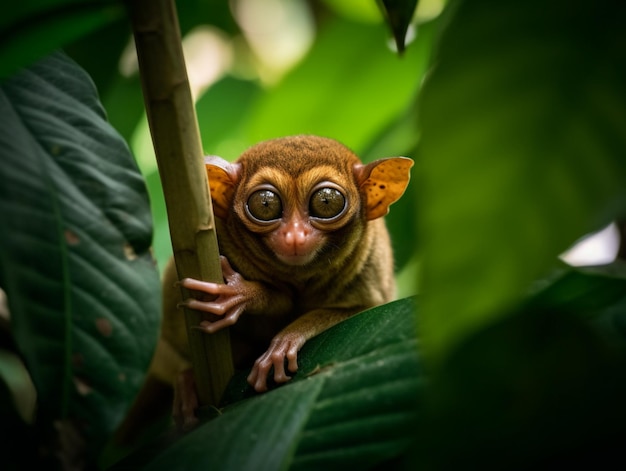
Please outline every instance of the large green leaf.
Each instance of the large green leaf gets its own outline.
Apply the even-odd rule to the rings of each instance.
[[[220,416],[206,423],[159,454],[149,456],[148,470],[205,469],[225,470],[234,469],[342,469],[348,466],[367,469],[405,453],[410,440],[409,432],[420,406],[419,395],[423,384],[417,356],[415,324],[415,303],[410,299],[404,299],[362,313],[328,330],[306,344],[300,353],[300,369],[291,383],[261,395],[254,394],[246,383],[244,374],[236,377],[231,384],[228,399],[236,402],[225,408]],[[113,469],[139,469],[136,461],[126,461]]]
[[[438,359],[462,338],[506,312],[505,308],[520,298],[530,281],[544,274],[562,252],[578,238],[626,211],[626,86],[626,30],[621,26],[626,20],[626,5],[608,0],[582,4],[562,0],[511,2],[481,0],[456,2],[438,47],[437,62],[423,89],[420,112],[422,134],[418,188],[420,241],[423,252],[423,329],[425,350]]]
[[[160,294],[158,276],[150,253],[151,225],[145,186],[126,144],[107,123],[92,83],[84,72],[64,55],[54,54],[7,80],[0,89],[0,220],[0,286],[7,292],[14,338],[30,372],[38,394],[38,422],[43,427],[56,423],[62,434],[74,429],[85,439],[93,454],[121,419],[138,388],[151,356],[158,332]]]

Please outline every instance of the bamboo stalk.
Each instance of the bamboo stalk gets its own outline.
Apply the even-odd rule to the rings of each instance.
[[[128,0],[128,6],[136,45],[145,104],[165,198],[174,256],[179,278],[189,277],[206,281],[223,282],[213,215],[197,120],[190,90],[182,49],[181,37],[174,0]],[[204,334],[194,327],[210,316],[185,308],[185,317],[198,396],[201,406],[217,406],[227,383],[233,374],[233,369],[228,328],[211,335]],[[182,288],[183,300],[191,294]]]

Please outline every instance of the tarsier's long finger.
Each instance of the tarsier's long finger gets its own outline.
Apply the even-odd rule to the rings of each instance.
[[[206,302],[190,298],[179,303],[177,307],[186,307],[190,309],[196,310],[213,314],[217,315],[221,315],[226,314],[227,310],[224,306],[219,303],[210,302]]]
[[[198,291],[208,294],[217,295],[232,295],[237,293],[237,290],[231,286],[224,284],[209,282],[198,280],[191,278],[185,278],[180,280],[179,284],[187,289]]]
[[[267,391],[267,379],[273,364],[270,350],[268,350],[260,357],[255,362],[248,378],[248,381],[258,393]]]
[[[221,316],[226,315],[231,315],[230,312],[243,310],[240,308],[241,302],[241,297],[231,297],[224,300],[218,301],[205,301],[197,300],[193,298],[189,298],[179,303],[177,307],[185,307]],[[239,314],[237,314],[238,319]]]
[[[278,383],[283,383],[289,381],[291,378],[286,374],[285,367],[285,355],[284,348],[281,348],[280,350],[273,352],[271,356],[272,362],[274,369],[274,380]]]
[[[198,328],[204,332],[211,334],[216,332],[226,327],[234,325],[243,311],[243,307],[239,307],[230,311],[224,318],[212,322],[210,321],[203,321],[199,324]]]
[[[263,371],[260,367],[255,364],[250,373],[247,379],[248,383],[253,387],[256,392],[263,392],[267,391],[267,375],[268,371]]]

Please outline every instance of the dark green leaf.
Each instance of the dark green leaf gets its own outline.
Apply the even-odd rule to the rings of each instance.
[[[622,261],[617,261],[608,265],[593,267],[582,267],[578,268],[564,267],[548,279],[537,283],[536,292],[528,302],[530,306],[549,306],[570,312],[577,312],[592,317],[606,308],[613,305],[626,297],[626,267]]]
[[[176,2],[177,11],[181,30],[183,36],[194,28],[200,25],[204,26],[211,25],[216,27],[223,31],[235,34],[238,32],[238,28],[232,16],[231,11],[232,5],[228,2],[221,0],[184,0]]]
[[[418,0],[379,0],[379,3],[384,13],[385,19],[393,34],[399,54],[403,52],[405,47],[406,34],[416,8],[418,3]]]
[[[620,46],[626,42],[626,4],[604,1],[578,5],[563,0],[511,2],[481,0],[459,2],[438,47],[437,63],[424,88],[420,111],[422,131],[418,203],[421,246],[423,250],[423,331],[426,350],[439,358],[456,342],[507,311],[506,307],[519,300],[532,280],[544,274],[555,263],[556,257],[577,239],[626,211],[626,135],[623,131],[626,124],[626,49]]]
[[[150,253],[151,225],[145,186],[126,144],[107,123],[92,83],[79,67],[62,54],[54,54],[6,81],[0,89],[0,220],[0,284],[7,294],[11,314],[12,332],[29,369],[38,394],[38,421],[50,425],[55,421],[82,434],[93,454],[121,419],[138,388],[148,364],[157,337],[160,299],[158,276]]]
[[[311,412],[311,406],[316,399],[324,381],[314,380],[307,382],[301,382],[288,389],[280,389],[252,400],[245,401],[226,413],[188,435],[157,456],[144,470],[228,469],[236,470],[241,469],[270,470],[285,469],[301,431]]]
[[[14,2],[4,8],[0,21],[0,82],[5,79],[17,70],[67,43],[93,31],[124,16],[123,2],[114,1],[84,0],[79,2],[71,0],[31,0],[23,2]]]
[[[574,269],[564,267],[547,280],[537,283],[536,291],[525,304],[527,310],[556,310],[571,313],[591,322],[610,344],[626,351],[626,265],[619,260],[609,265]]]

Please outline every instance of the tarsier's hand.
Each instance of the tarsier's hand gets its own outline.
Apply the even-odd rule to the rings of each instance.
[[[256,360],[250,373],[247,379],[248,383],[258,392],[263,392],[267,390],[267,380],[272,366],[274,370],[274,380],[278,383],[283,383],[292,379],[286,374],[285,367],[285,361],[287,361],[287,368],[292,374],[298,370],[297,357],[298,352],[306,341],[305,335],[295,332],[284,332],[278,334],[273,338],[267,351],[260,357]]]
[[[199,328],[207,333],[214,333],[221,329],[235,324],[250,302],[257,297],[262,287],[257,283],[247,281],[238,273],[232,269],[226,257],[222,256],[220,258],[225,284],[202,281],[190,278],[186,278],[180,281],[181,285],[187,289],[217,296],[213,301],[205,301],[189,298],[179,304],[182,306],[220,316],[223,318],[214,322],[204,321],[200,323]]]

